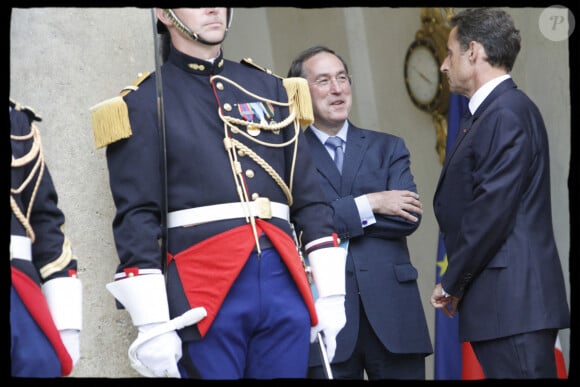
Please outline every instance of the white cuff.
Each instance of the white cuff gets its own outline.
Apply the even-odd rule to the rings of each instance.
[[[48,304],[54,322],[58,330],[71,329],[82,330],[82,285],[79,278],[71,277],[60,277],[48,281],[42,285],[42,289]]]
[[[345,295],[345,276],[346,250],[341,247],[329,247],[313,251],[308,256],[309,263],[316,287],[319,298],[335,295]]]
[[[445,297],[450,297],[450,293],[449,295],[441,286],[442,295]]]
[[[376,219],[373,212],[367,196],[362,194],[354,199],[361,221],[362,228],[367,227],[376,223]]]
[[[151,274],[147,275],[139,275],[115,281],[107,284],[106,288],[125,308],[129,313],[135,326],[152,323],[163,322],[169,321],[169,311],[164,276],[161,274]]]

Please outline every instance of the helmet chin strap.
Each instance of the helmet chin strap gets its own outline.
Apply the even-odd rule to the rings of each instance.
[[[224,34],[223,38],[219,41],[215,42],[210,42],[201,37],[199,34],[194,32],[181,21],[177,16],[172,9],[164,9],[164,12],[166,15],[180,32],[189,37],[193,40],[198,41],[204,45],[213,46],[221,44],[225,40],[227,33],[229,29],[229,22]],[[228,13],[228,19],[229,17],[229,11]]]

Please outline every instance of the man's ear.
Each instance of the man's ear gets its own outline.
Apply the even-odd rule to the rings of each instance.
[[[487,57],[485,50],[485,49],[482,44],[479,43],[475,41],[471,41],[468,49],[469,53],[468,57],[470,61],[470,62],[475,63],[479,57],[480,58],[483,59]]]
[[[159,24],[159,22],[160,22],[165,25],[169,25],[171,23],[169,19],[167,17],[163,8],[155,8],[156,16]]]

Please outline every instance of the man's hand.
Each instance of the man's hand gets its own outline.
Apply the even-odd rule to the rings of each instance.
[[[419,199],[419,195],[414,192],[406,190],[388,190],[384,191],[365,194],[374,213],[389,216],[399,216],[409,221],[414,222],[418,222],[418,217],[413,214],[422,215],[422,204]]]
[[[459,298],[452,296],[448,294],[444,294],[443,289],[440,283],[435,285],[435,287],[430,300],[431,303],[434,308],[442,310],[448,317],[452,318],[456,312],[459,300]]]

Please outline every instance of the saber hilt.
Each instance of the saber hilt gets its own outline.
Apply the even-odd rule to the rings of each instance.
[[[143,333],[138,335],[137,339],[131,344],[128,350],[128,355],[132,367],[143,375],[150,377],[156,377],[139,359],[137,355],[137,349],[144,343],[154,338],[171,331],[176,331],[188,326],[192,325],[198,322],[202,319],[207,316],[207,312],[204,307],[197,307],[187,311],[181,315],[158,325]]]

